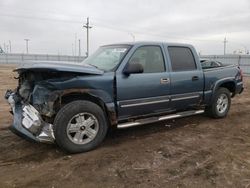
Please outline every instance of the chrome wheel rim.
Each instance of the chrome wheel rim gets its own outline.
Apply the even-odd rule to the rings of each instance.
[[[228,98],[226,94],[222,94],[218,97],[217,102],[217,103],[216,107],[218,112],[222,114],[223,113],[227,110],[228,106],[228,102],[229,102]]]
[[[72,117],[67,126],[67,135],[70,140],[71,141],[76,144],[80,144],[81,145],[86,144],[94,140],[99,130],[99,124],[97,118],[92,114],[84,112],[85,113],[79,113]]]

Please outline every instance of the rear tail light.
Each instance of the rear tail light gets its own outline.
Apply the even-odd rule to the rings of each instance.
[[[243,80],[243,72],[241,68],[239,67],[238,66],[239,72],[239,73],[236,77],[237,80]]]

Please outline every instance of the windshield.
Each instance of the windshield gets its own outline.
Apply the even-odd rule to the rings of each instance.
[[[115,69],[115,68],[120,62],[123,58],[127,52],[130,46],[126,45],[122,45],[124,46],[104,46],[99,48],[94,54],[90,56],[85,60],[84,59],[84,63],[94,66],[105,71],[111,71]]]

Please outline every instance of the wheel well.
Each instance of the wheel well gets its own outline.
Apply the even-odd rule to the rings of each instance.
[[[231,81],[230,82],[226,82],[220,85],[220,87],[222,87],[228,89],[232,94],[234,97],[235,91],[236,90],[235,83]]]
[[[104,112],[106,115],[108,122],[109,126],[110,124],[110,119],[109,115],[108,110],[105,104],[102,100],[87,93],[72,93],[65,95],[61,97],[61,106],[62,106],[71,102],[78,100],[85,100],[90,101],[96,104],[101,107]]]

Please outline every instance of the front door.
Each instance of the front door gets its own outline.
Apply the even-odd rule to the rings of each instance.
[[[137,63],[141,64],[144,70],[143,73],[134,74],[126,75],[122,73],[117,73],[116,77],[117,83],[117,94],[118,114],[119,120],[126,119],[133,116],[134,117],[145,115],[149,115],[168,111],[169,109],[170,80],[170,75],[167,71],[162,50],[162,46],[155,45],[151,46],[142,46],[137,48],[134,52],[130,59],[128,60],[127,64]]]

